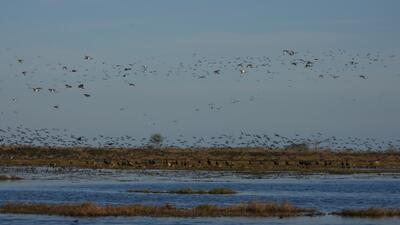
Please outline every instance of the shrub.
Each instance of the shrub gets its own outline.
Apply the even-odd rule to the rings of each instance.
[[[157,133],[152,135],[151,135],[149,139],[149,147],[152,148],[158,149],[161,148],[164,140],[164,138],[161,134]]]

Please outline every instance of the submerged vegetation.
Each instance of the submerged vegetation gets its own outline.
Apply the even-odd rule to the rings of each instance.
[[[355,217],[368,218],[391,217],[400,217],[400,208],[370,208],[366,209],[345,209],[341,211],[332,214],[347,217]]]
[[[56,215],[78,217],[93,217],[116,216],[138,216],[161,217],[281,217],[304,216],[314,216],[320,213],[313,209],[308,209],[298,208],[288,203],[268,203],[248,202],[229,206],[205,205],[201,205],[191,208],[178,208],[174,205],[168,203],[161,206],[149,206],[140,204],[116,206],[114,205],[99,205],[94,203],[72,204],[18,203],[7,203],[0,207],[0,213],[27,214]]]
[[[226,188],[215,188],[208,191],[204,190],[194,190],[190,188],[184,188],[186,189],[172,190],[167,191],[151,190],[147,189],[135,190],[128,190],[128,192],[141,193],[161,194],[214,194],[219,195],[230,194],[234,194],[238,193],[234,190]]]

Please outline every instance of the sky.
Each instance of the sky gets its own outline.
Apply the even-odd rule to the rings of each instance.
[[[237,0],[203,1],[173,0],[169,1],[43,0],[3,0],[0,4],[0,127],[61,128],[78,135],[129,135],[145,137],[158,131],[168,137],[187,136],[210,136],[220,134],[235,134],[245,131],[256,133],[282,133],[288,135],[300,134],[305,136],[319,132],[329,135],[366,137],[374,137],[387,140],[400,138],[400,87],[400,51],[399,0],[340,0],[266,1],[262,0],[242,1]],[[290,68],[293,58],[320,59],[311,70]],[[245,76],[228,63],[241,60],[261,67],[246,70]],[[124,77],[116,65],[129,66],[137,73]],[[61,69],[62,64],[79,69],[77,74],[67,73]],[[293,49],[298,53],[291,58],[283,53],[283,49]],[[356,68],[346,66],[352,59],[359,63]],[[271,60],[269,68],[261,68],[267,57]],[[86,90],[76,90],[75,86],[85,82]],[[66,83],[74,85],[73,92],[63,88]],[[45,89],[39,93],[32,93],[33,86]],[[82,59],[86,54],[94,58],[89,63]],[[376,63],[369,64],[369,54],[376,58]],[[58,91],[53,95],[48,93],[47,88],[54,88]],[[212,76],[215,69],[221,69],[220,76]],[[91,94],[89,98],[82,97],[84,92]],[[339,79],[326,79],[338,74]],[[18,63],[16,59],[24,59],[23,64]],[[359,75],[365,75],[368,79],[361,79]],[[322,72],[325,79],[318,79]],[[133,88],[126,84],[135,83]],[[27,75],[20,74],[27,70]]]

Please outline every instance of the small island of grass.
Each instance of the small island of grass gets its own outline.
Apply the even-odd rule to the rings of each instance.
[[[400,217],[400,208],[368,208],[366,209],[345,209],[341,211],[335,212],[334,211],[333,215],[337,215],[345,217],[352,217],[369,218],[390,217]]]
[[[17,202],[13,203],[6,203],[0,207],[0,213],[26,214],[49,215],[53,215],[77,217],[94,217],[117,216],[137,216],[160,217],[283,217],[306,216],[313,216],[321,214],[313,209],[298,208],[288,203],[260,203],[254,202],[238,204],[227,206],[208,205],[210,204],[196,206],[192,208],[179,208],[171,204],[167,204],[160,206],[150,206],[141,204],[125,205],[115,206],[117,205],[101,205],[94,203],[68,204],[24,203]]]
[[[139,190],[131,189],[127,191],[129,192],[138,193],[142,193],[161,194],[202,194],[221,195],[235,194],[238,193],[234,190],[227,188],[216,188],[209,190],[194,190],[190,188],[183,188],[185,189],[172,190],[162,191],[158,190],[142,189],[137,189]]]
[[[18,180],[22,180],[23,178],[15,176],[5,175],[0,175],[0,181],[7,181]]]

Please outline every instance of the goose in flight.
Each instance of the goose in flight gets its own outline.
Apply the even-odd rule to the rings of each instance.
[[[91,56],[85,55],[84,58],[84,60],[92,60],[93,58]]]
[[[291,56],[295,54],[295,51],[294,50],[290,50],[286,49],[287,50],[283,50],[283,53],[285,53]]]

